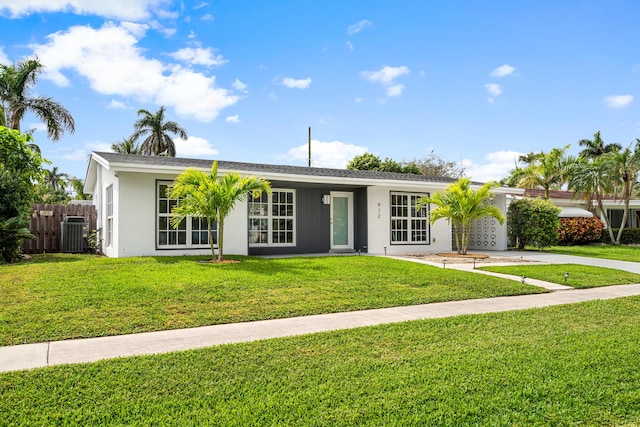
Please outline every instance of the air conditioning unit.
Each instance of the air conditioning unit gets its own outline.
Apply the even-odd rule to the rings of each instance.
[[[66,253],[79,253],[84,252],[84,230],[87,224],[84,217],[78,216],[67,216],[61,224],[61,252]]]

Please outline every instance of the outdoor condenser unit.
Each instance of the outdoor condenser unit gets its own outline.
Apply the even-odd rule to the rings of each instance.
[[[85,218],[80,216],[67,216],[61,224],[61,252],[66,253],[79,253],[84,251],[84,229],[86,225]]]

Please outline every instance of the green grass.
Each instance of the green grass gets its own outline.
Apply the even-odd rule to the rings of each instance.
[[[361,425],[470,426],[580,426],[637,425],[640,421],[640,327],[640,297],[618,299],[520,311],[409,322],[203,349],[169,354],[0,374],[0,425],[196,425],[343,426]]]
[[[640,283],[640,274],[633,273],[615,269],[601,267],[571,264],[534,265],[528,264],[521,264],[510,266],[491,266],[478,268],[483,270],[541,280],[548,282],[566,285],[576,288],[588,288],[613,285]],[[565,283],[564,276],[565,272],[570,273]]]
[[[116,259],[73,255],[48,255],[36,258],[28,264],[0,266],[0,345],[8,345],[74,338],[102,336],[304,315],[487,297],[545,292],[539,288],[511,281],[451,270],[445,270],[406,261],[364,256],[268,259],[244,257],[239,264],[217,265],[196,262],[194,257],[156,257]]]
[[[640,262],[640,246],[601,245],[584,245],[580,246],[557,246],[546,249],[543,251],[554,253],[579,256],[599,258],[624,261]]]

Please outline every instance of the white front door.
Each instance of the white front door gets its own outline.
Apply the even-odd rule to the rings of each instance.
[[[336,250],[353,250],[353,193],[349,192],[331,192],[331,204],[330,208],[331,214],[330,221],[331,243],[331,249]]]

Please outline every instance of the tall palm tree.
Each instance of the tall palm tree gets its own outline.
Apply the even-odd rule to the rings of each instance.
[[[435,193],[430,197],[423,197],[419,199],[416,208],[418,209],[427,204],[434,204],[438,206],[431,211],[429,220],[432,224],[439,219],[447,219],[453,226],[456,246],[458,254],[466,255],[468,246],[470,229],[474,222],[485,217],[493,217],[502,225],[505,220],[504,214],[495,206],[487,204],[486,201],[492,198],[491,189],[498,186],[498,182],[490,182],[486,183],[476,191],[471,188],[471,178],[461,178],[456,182],[451,184],[442,192]]]
[[[615,243],[620,245],[620,240],[625,226],[628,215],[630,201],[634,194],[634,189],[640,168],[640,150],[637,143],[635,150],[628,147],[621,151],[608,153],[605,157],[605,161],[610,172],[613,184],[616,189],[616,195],[621,198],[624,204],[624,208],[623,215]]]
[[[209,234],[209,241],[212,254],[212,262],[215,258],[214,244],[211,227],[216,223],[218,227],[218,262],[223,262],[224,221],[237,202],[246,199],[250,195],[257,199],[263,191],[271,195],[270,183],[264,179],[253,176],[246,176],[242,177],[236,172],[229,172],[223,176],[218,176],[218,162],[214,161],[210,173],[206,173],[198,169],[188,168],[176,178],[170,193],[171,198],[181,199],[179,203],[172,211],[174,215],[171,219],[171,224],[177,228],[182,221],[189,216],[197,216],[206,218]]]
[[[611,243],[615,243],[615,239],[612,228],[608,222],[607,216],[603,206],[603,196],[614,194],[614,186],[610,175],[606,157],[600,156],[590,161],[583,157],[579,157],[576,162],[572,167],[568,182],[568,188],[575,192],[575,197],[581,197],[586,200],[590,205],[595,198],[598,216],[599,215],[608,231]]]
[[[122,142],[112,144],[111,149],[116,153],[125,154],[142,155],[143,153],[141,147],[137,145],[135,141],[131,138],[123,138]]]
[[[604,154],[609,152],[618,151],[622,149],[621,145],[617,143],[605,144],[600,135],[600,131],[597,131],[594,135],[594,140],[585,139],[579,140],[579,145],[585,147],[579,154],[579,156],[594,159]]]
[[[536,153],[531,153],[525,157],[529,164],[520,171],[519,180],[516,187],[523,188],[543,188],[545,192],[545,199],[549,200],[549,190],[559,188],[565,183],[568,177],[569,166],[576,160],[565,155],[569,145],[562,148],[553,148],[548,154],[543,151]]]
[[[133,142],[137,142],[141,137],[147,135],[140,145],[143,155],[164,155],[174,157],[176,154],[174,141],[168,134],[174,134],[183,139],[187,139],[187,132],[174,121],[165,121],[165,107],[161,106],[159,110],[154,114],[145,109],[141,109],[137,111],[137,116],[143,116],[134,123],[134,132],[130,138]]]
[[[0,102],[4,111],[6,125],[12,129],[20,130],[20,125],[25,113],[30,112],[36,115],[47,126],[47,136],[54,141],[59,140],[66,129],[72,134],[75,130],[75,122],[69,111],[60,104],[49,97],[39,96],[33,96],[32,89],[36,83],[38,75],[43,71],[44,67],[36,57],[14,64],[8,65],[0,64]]]

